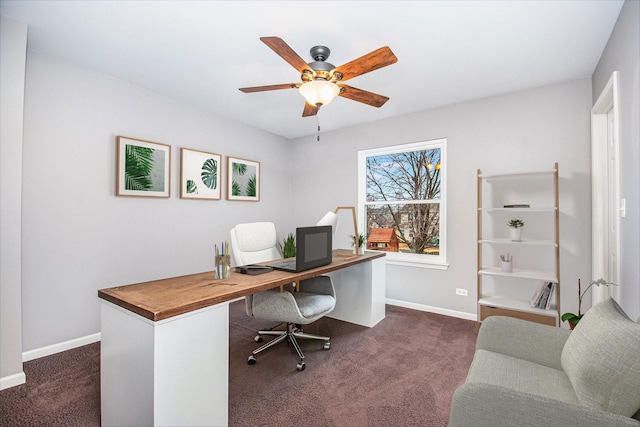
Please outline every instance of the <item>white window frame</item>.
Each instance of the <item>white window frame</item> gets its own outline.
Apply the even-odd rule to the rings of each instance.
[[[447,270],[447,222],[446,202],[447,198],[447,174],[446,137],[441,139],[431,140],[364,150],[358,151],[358,230],[366,230],[365,224],[366,218],[366,205],[374,202],[366,202],[366,161],[367,157],[404,152],[434,149],[440,149],[441,172],[440,177],[440,221],[439,226],[440,230],[439,255],[429,255],[392,252],[386,252],[386,263],[416,267]]]

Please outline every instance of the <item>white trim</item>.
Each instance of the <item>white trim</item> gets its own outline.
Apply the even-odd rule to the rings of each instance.
[[[592,128],[591,136],[592,210],[592,279],[604,277],[609,281],[619,283],[620,266],[620,217],[619,210],[620,198],[619,165],[619,117],[618,72],[614,71],[591,110]],[[613,150],[616,163],[613,179],[614,194],[609,199],[608,152],[608,112],[613,112],[614,119],[611,137],[613,142]],[[614,221],[614,225],[617,235],[615,245],[616,258],[613,266],[609,265],[609,245],[607,236],[610,221]],[[595,303],[607,296],[594,287],[592,293]],[[609,290],[614,299],[619,301],[619,286]],[[616,206],[608,206],[611,199]]]
[[[439,255],[428,255],[387,252],[387,262],[391,261],[395,264],[444,270],[448,269],[447,256],[447,230],[448,226],[447,207],[447,171],[448,167],[447,148],[447,138],[436,139],[363,150],[358,151],[358,229],[365,230],[366,218],[366,205],[379,203],[366,201],[366,161],[367,157],[380,155],[440,148],[440,157],[442,166],[440,180],[440,200],[403,201],[407,204],[418,203],[434,203],[439,205],[440,213],[440,224]]]
[[[469,313],[437,307],[414,303],[398,300],[386,298],[386,304],[427,312],[453,317],[460,318],[466,320],[477,321],[477,313]]]
[[[101,332],[87,336],[78,338],[55,344],[28,351],[22,353],[22,358],[23,362],[29,361],[54,354],[93,343],[101,340]]]
[[[24,372],[19,373],[0,378],[0,391],[5,389],[23,384],[26,382],[26,376]]]
[[[409,267],[422,268],[432,269],[439,270],[446,270],[450,267],[448,263],[439,263],[431,261],[414,261],[403,259],[390,259],[387,254],[385,261],[387,265],[397,265]],[[408,254],[402,254],[405,255],[410,255]]]

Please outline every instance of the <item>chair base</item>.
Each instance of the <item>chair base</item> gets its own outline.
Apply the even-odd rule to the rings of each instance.
[[[268,335],[277,336],[275,338],[253,351],[251,356],[248,359],[248,364],[252,365],[256,363],[256,355],[273,346],[284,341],[289,341],[293,346],[300,360],[297,365],[297,370],[301,371],[305,369],[306,365],[304,361],[305,357],[297,341],[297,338],[304,339],[312,339],[325,341],[324,348],[326,350],[330,349],[330,337],[304,333],[301,328],[292,323],[287,323],[287,330],[265,330],[259,331],[255,339],[258,342],[262,341],[262,335]]]

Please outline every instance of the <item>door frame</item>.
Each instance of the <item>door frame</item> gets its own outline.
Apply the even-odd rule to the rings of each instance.
[[[604,277],[607,281],[619,284],[620,270],[620,205],[619,160],[619,119],[618,72],[614,71],[591,110],[591,157],[592,179],[592,281]],[[619,286],[610,286],[606,287],[594,286],[592,295],[594,304],[606,298],[610,295],[618,302],[620,293]],[[615,232],[610,233],[611,226]]]

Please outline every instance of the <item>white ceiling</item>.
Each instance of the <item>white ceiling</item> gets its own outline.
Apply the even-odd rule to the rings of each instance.
[[[99,71],[287,138],[294,138],[315,133],[319,119],[301,117],[304,101],[295,89],[246,94],[239,91],[240,87],[299,82],[298,72],[260,41],[260,36],[280,36],[304,59],[310,62],[309,49],[319,43],[332,49],[329,62],[338,66],[387,44],[398,57],[398,63],[350,80],[349,85],[390,97],[384,107],[376,108],[340,97],[318,112],[323,132],[436,107],[590,76],[605,46],[622,6],[622,0],[488,1],[64,1],[2,1],[0,5],[0,14],[29,24],[28,47],[64,62]]]

